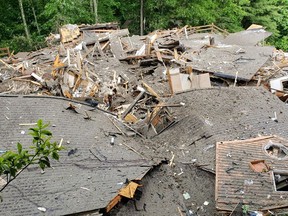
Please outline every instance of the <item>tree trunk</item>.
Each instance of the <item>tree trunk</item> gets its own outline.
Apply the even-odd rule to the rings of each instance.
[[[34,18],[36,27],[39,35],[41,34],[40,31],[39,25],[37,19],[37,17],[35,11],[33,0],[30,0],[30,3],[31,5]]]
[[[93,6],[93,0],[90,0],[90,9],[92,15],[94,11]]]
[[[18,0],[20,9],[21,11],[21,15],[25,31],[27,39],[30,41],[31,39],[28,27],[26,21],[25,15],[23,7],[23,3],[22,0]]]
[[[95,22],[97,25],[98,21],[98,4],[97,0],[93,0],[94,8]]]
[[[142,36],[144,33],[144,0],[140,0],[140,35]]]

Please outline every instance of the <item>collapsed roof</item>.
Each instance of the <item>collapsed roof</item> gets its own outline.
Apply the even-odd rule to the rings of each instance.
[[[252,138],[261,135],[270,135],[275,134],[286,138],[288,116],[285,105],[263,88],[249,87],[235,87],[239,84],[256,86],[255,79],[266,88],[267,81],[286,67],[285,56],[270,47],[259,45],[270,33],[256,26],[242,32],[230,34],[214,25],[195,27],[186,26],[180,29],[157,31],[145,36],[129,36],[128,29],[119,29],[113,24],[85,26],[68,25],[61,29],[61,42],[60,46],[53,35],[48,39],[50,47],[29,53],[20,53],[0,60],[0,99],[5,105],[0,110],[3,114],[1,127],[6,149],[11,149],[10,143],[15,143],[18,139],[28,145],[28,136],[21,135],[21,131],[28,132],[24,125],[36,122],[39,117],[49,121],[56,127],[51,129],[57,140],[62,138],[67,141],[68,150],[62,153],[60,162],[52,165],[56,168],[42,173],[32,167],[19,176],[4,193],[3,213],[8,214],[24,212],[28,214],[40,213],[38,207],[47,208],[47,214],[71,214],[109,208],[117,202],[120,188],[128,181],[140,179],[156,164],[163,158],[170,158],[168,166],[175,174],[169,174],[169,185],[161,188],[170,187],[177,191],[177,211],[187,213],[202,211],[211,213],[215,212],[213,196],[214,192],[215,156],[215,144],[220,141]],[[191,204],[189,193],[209,200],[210,205],[202,200]],[[152,206],[155,199],[144,193],[143,200]],[[39,99],[32,96],[15,97],[10,94],[36,94],[42,95]],[[71,112],[67,109],[69,102],[75,104],[77,109]],[[206,171],[196,178],[193,176],[198,168]],[[166,207],[169,213],[175,213],[174,204]],[[116,145],[111,146],[110,137],[116,135]],[[151,194],[164,198],[157,191],[151,190]],[[129,214],[138,215],[141,213],[129,209]],[[129,136],[138,136],[140,143]],[[41,182],[53,181],[53,186]],[[50,96],[61,96],[67,98],[57,99]],[[69,181],[65,187],[62,186],[68,177]],[[146,214],[158,212],[153,209]],[[33,184],[38,186],[29,191]],[[178,195],[183,194],[182,201]]]
[[[1,204],[1,215],[31,215],[40,214],[39,207],[46,208],[46,214],[53,215],[65,215],[104,209],[117,194],[119,189],[125,187],[126,181],[139,180],[149,171],[154,163],[150,158],[154,155],[150,152],[147,156],[141,154],[141,147],[139,142],[132,138],[121,136],[114,124],[113,116],[105,114],[98,110],[92,112],[90,107],[84,105],[77,108],[79,113],[66,109],[69,105],[69,101],[56,98],[22,97],[6,97],[0,96],[0,111],[1,115],[0,120],[1,151],[13,150],[19,141],[27,150],[31,144],[31,137],[28,133],[28,129],[32,127],[38,119],[42,119],[46,122],[51,122],[54,142],[63,139],[64,150],[60,152],[61,162],[52,162],[52,169],[46,169],[44,173],[35,165],[28,168],[1,193],[3,200]],[[84,119],[86,113],[90,116],[91,120]],[[130,150],[139,147],[139,153]],[[114,146],[110,143],[113,136],[115,140]]]

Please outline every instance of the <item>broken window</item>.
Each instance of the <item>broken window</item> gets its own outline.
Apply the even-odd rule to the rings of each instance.
[[[283,91],[287,91],[288,89],[288,81],[283,81],[282,83],[283,87]]]
[[[264,147],[265,153],[269,155],[267,156],[273,157],[273,158],[281,160],[286,159],[288,158],[288,151],[287,147],[283,145],[278,143],[274,143],[270,140],[268,144]]]
[[[275,190],[278,191],[288,191],[288,172],[275,171],[274,170],[273,175]]]

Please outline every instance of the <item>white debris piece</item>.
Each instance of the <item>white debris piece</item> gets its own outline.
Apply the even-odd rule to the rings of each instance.
[[[42,207],[38,207],[38,209],[39,211],[46,212],[46,208]]]

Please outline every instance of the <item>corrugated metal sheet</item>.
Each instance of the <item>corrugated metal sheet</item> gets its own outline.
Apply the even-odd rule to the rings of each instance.
[[[283,160],[278,160],[269,156],[269,155],[265,153],[264,146],[271,142],[276,143],[280,143],[288,147],[288,141],[278,137],[272,136],[266,136],[252,139],[226,142],[218,142],[216,146],[216,189],[215,187],[216,195],[216,206],[218,210],[232,211],[238,203],[242,200],[244,204],[249,205],[249,210],[255,210],[274,209],[281,206],[288,208],[288,192],[275,190],[273,175],[271,171],[264,173],[258,173],[253,171],[249,166],[249,162],[256,160],[264,160],[271,169],[272,170],[279,170],[288,171],[288,166],[287,159]]]
[[[60,99],[42,98],[4,97],[0,97],[0,133],[1,141],[0,150],[6,150],[15,149],[17,142],[21,142],[25,148],[31,145],[31,136],[28,135],[28,130],[30,126],[24,126],[18,125],[24,123],[32,123],[41,118],[45,123],[50,122],[53,127],[49,127],[53,134],[53,141],[59,141],[62,137],[64,140],[63,145],[66,149],[60,152],[60,161],[52,163],[53,168],[47,168],[43,174],[38,167],[32,166],[23,172],[1,194],[4,200],[0,205],[0,216],[37,215],[41,214],[37,207],[43,207],[47,210],[45,215],[64,215],[90,211],[105,208],[110,201],[118,194],[118,190],[123,187],[126,180],[140,179],[150,170],[151,165],[150,161],[128,149],[123,143],[141,151],[138,144],[132,139],[117,135],[113,147],[110,143],[110,139],[109,132],[118,132],[114,126],[107,118],[104,114],[97,110],[89,113],[93,120],[84,120],[83,115],[64,109],[68,106],[68,102]],[[81,110],[86,110],[90,107],[82,106]],[[75,154],[68,154],[72,149]]]

